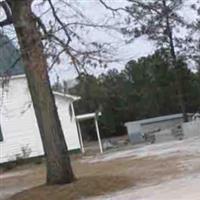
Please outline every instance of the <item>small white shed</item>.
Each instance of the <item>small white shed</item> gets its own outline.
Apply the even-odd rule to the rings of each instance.
[[[174,139],[174,135],[172,133],[173,128],[174,128],[179,125],[182,125],[183,121],[183,114],[172,114],[174,115],[169,115],[157,117],[135,121],[125,123],[130,141],[134,144],[146,142],[144,137],[145,133],[149,133],[154,132],[156,135],[156,141],[166,141]],[[190,116],[192,114],[189,114],[189,118]]]

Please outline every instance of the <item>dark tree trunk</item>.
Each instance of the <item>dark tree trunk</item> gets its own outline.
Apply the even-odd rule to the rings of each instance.
[[[61,126],[58,115],[53,94],[50,85],[47,69],[47,61],[43,51],[43,46],[41,40],[41,36],[39,31],[37,27],[36,21],[33,14],[31,10],[31,0],[8,0],[13,16],[13,22],[17,35],[21,49],[22,57],[25,67],[25,71],[31,96],[41,136],[45,153],[47,166],[47,184],[60,184],[69,183],[73,181],[74,177],[66,144]]]
[[[166,28],[167,36],[169,40],[170,53],[172,58],[173,67],[175,68],[176,78],[176,87],[178,95],[178,99],[183,116],[184,122],[187,122],[188,120],[188,118],[186,110],[186,103],[184,97],[184,93],[182,81],[182,74],[180,69],[179,71],[180,66],[178,66],[176,53],[175,50],[173,34],[172,29],[170,25],[169,17],[168,12],[168,8],[166,4],[166,0],[161,1],[163,2],[164,9],[164,13],[166,17]]]

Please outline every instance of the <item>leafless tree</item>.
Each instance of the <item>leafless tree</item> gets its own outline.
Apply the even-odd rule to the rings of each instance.
[[[30,92],[32,99],[35,112],[40,132],[45,153],[46,157],[47,169],[47,184],[60,184],[69,183],[73,181],[74,177],[66,144],[60,122],[57,111],[53,94],[50,85],[48,73],[48,66],[46,57],[44,53],[44,48],[42,42],[42,37],[40,32],[37,26],[37,19],[33,14],[31,9],[32,1],[30,0],[22,0],[18,1],[8,0],[9,1],[4,1],[0,4],[4,10],[7,17],[5,20],[1,21],[0,25],[3,26],[8,25],[12,23],[16,31],[21,50],[22,59],[25,66],[25,72],[27,79]]]

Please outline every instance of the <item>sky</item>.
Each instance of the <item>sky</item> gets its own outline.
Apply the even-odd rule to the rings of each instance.
[[[155,44],[144,36],[133,41],[127,43],[124,38],[122,34],[115,30],[104,29],[100,28],[87,28],[85,31],[77,29],[77,30],[87,43],[98,41],[104,43],[104,42],[112,44],[113,49],[110,56],[114,59],[118,60],[117,62],[109,63],[107,68],[98,68],[88,67],[87,70],[90,74],[98,75],[107,71],[114,68],[119,70],[123,69],[125,65],[129,60],[133,59],[137,59],[143,56],[146,56],[153,53],[156,48]],[[99,24],[115,25],[115,27],[120,26],[123,22],[123,17],[126,14],[118,15],[116,14],[114,19],[113,17],[113,13],[105,8],[98,0],[64,0],[72,6],[71,10],[69,7],[61,5],[61,0],[51,0],[57,7],[59,14],[61,18],[71,22],[77,21],[79,22],[83,22],[80,16],[78,17],[74,17],[74,10],[83,14],[88,22]],[[57,80],[57,76],[59,76],[60,80],[67,80],[74,79],[77,75],[76,71],[73,65],[70,64],[69,59],[66,55],[61,56],[61,60],[60,64],[56,64],[50,73],[51,81],[54,82]],[[193,21],[196,15],[190,8],[190,4],[199,2],[199,0],[185,0],[186,3],[184,9],[182,9],[181,14],[188,22]],[[35,0],[33,6],[33,10],[38,16],[48,10],[49,6],[46,4],[42,5],[38,5],[42,0]],[[127,0],[104,0],[106,3],[114,8],[122,7],[127,5]],[[46,23],[48,23],[52,16],[47,12],[47,14],[43,15],[42,20]],[[82,48],[76,40],[72,40],[72,45],[76,48]],[[13,37],[13,29],[9,27],[5,30]],[[0,17],[3,17],[1,10],[0,11]],[[62,39],[62,33],[60,36]]]
[[[148,41],[144,36],[132,42],[128,43],[125,42],[125,39],[122,34],[117,31],[106,29],[97,28],[97,29],[92,28],[82,33],[85,40],[89,42],[94,41],[111,43],[114,49],[112,53],[112,60],[117,59],[117,62],[108,63],[107,69],[98,67],[96,68],[92,67],[88,67],[87,70],[88,73],[98,75],[107,71],[114,68],[119,70],[123,69],[126,63],[132,59],[137,59],[140,57],[148,55],[152,53],[155,49],[153,42]],[[97,0],[69,0],[68,2],[83,13],[87,17],[88,21],[91,21],[96,24],[102,24],[107,23],[105,24],[117,26],[117,23],[122,23],[121,16],[115,16],[115,19],[113,19],[113,13],[108,10]],[[61,79],[74,79],[77,75],[75,68],[69,63],[68,57],[67,59],[65,55],[61,57],[61,63],[55,66],[51,72],[51,80],[55,82],[57,74]],[[109,4],[111,1],[111,6],[117,8],[115,7],[125,6],[127,1],[123,0],[112,0],[107,2]],[[35,12],[39,12],[37,6],[34,8]],[[63,12],[69,8],[60,8],[64,10]],[[41,13],[44,9],[39,8]],[[75,44],[73,45],[77,46],[80,44]],[[46,20],[44,17],[44,21]]]
[[[127,43],[126,44],[125,39],[122,34],[116,31],[108,30],[96,29],[92,29],[86,33],[86,40],[107,42],[111,43],[115,49],[114,50],[113,58],[119,59],[119,62],[108,63],[108,67],[106,69],[102,68],[94,68],[92,67],[87,69],[89,73],[97,75],[104,73],[110,69],[114,68],[119,70],[123,69],[126,63],[132,59],[137,59],[141,57],[146,56],[153,53],[157,49],[153,41],[150,41],[144,36]],[[123,23],[122,20],[124,13],[120,16],[116,15],[113,20],[113,13],[105,8],[98,0],[70,0],[67,1],[79,9],[87,16],[87,18],[96,23],[103,24],[101,23],[107,21],[107,24],[115,24],[120,23],[119,24]],[[70,79],[76,77],[77,75],[73,67],[67,64],[67,60],[63,59],[62,65],[55,67],[53,74],[59,74],[62,79]],[[199,0],[186,0],[184,8],[181,10],[180,15],[182,15],[187,22],[191,22],[195,19],[196,15],[195,11],[191,11],[190,5],[194,3],[199,3]],[[127,5],[127,1],[123,0],[104,0],[107,4],[114,8],[122,7]],[[179,33],[184,35],[184,29]]]

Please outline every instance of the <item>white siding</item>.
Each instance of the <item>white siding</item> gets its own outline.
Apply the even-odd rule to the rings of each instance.
[[[36,121],[35,115],[31,101],[30,95],[28,90],[27,83],[25,78],[20,78],[16,79],[11,79],[8,85],[2,92],[2,87],[0,90],[0,112],[2,132],[3,136],[3,140],[0,144],[0,163],[6,162],[12,160],[16,159],[16,154],[21,154],[21,148],[27,146],[31,149],[31,157],[42,155],[44,154],[38,127]],[[74,115],[71,120],[69,113],[69,107],[72,100],[62,97],[56,95],[56,103],[58,110],[59,118],[60,116],[61,123],[69,150],[78,149],[80,148],[77,130],[74,118]]]
[[[194,121],[183,123],[182,128],[183,126],[184,137],[187,138],[196,136],[200,136],[200,120],[196,120]]]
[[[71,101],[67,101],[62,97],[57,96],[56,99],[56,103],[60,120],[61,122],[62,128],[64,132],[66,142],[69,149],[69,150],[76,149],[80,149],[80,147],[78,135],[75,119],[72,112],[70,116],[71,105]]]

